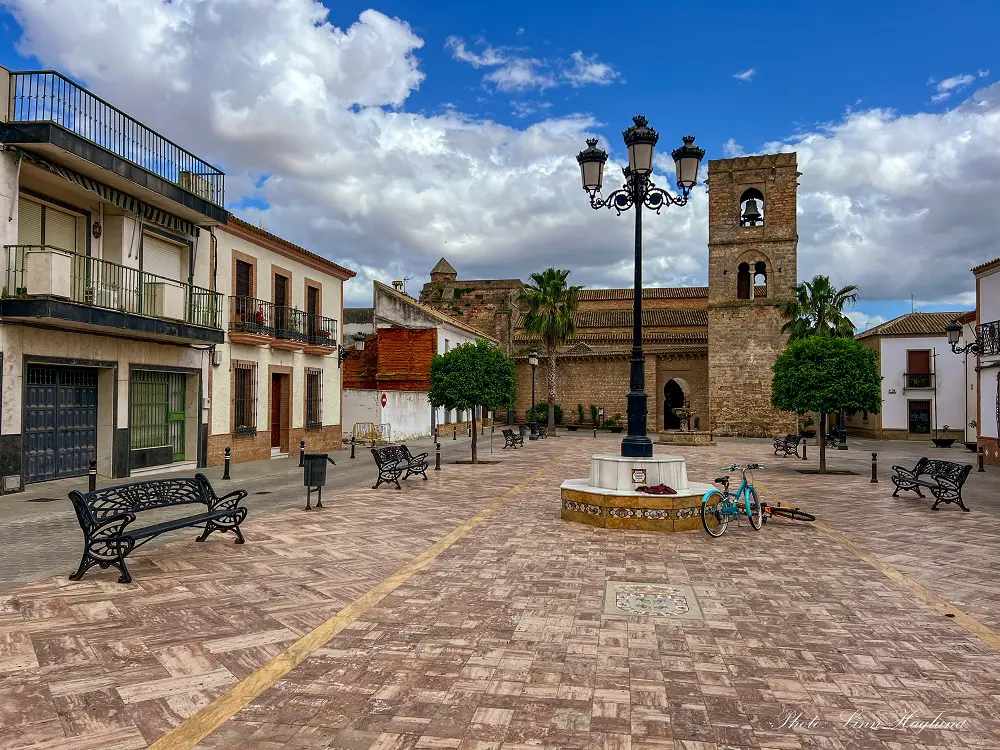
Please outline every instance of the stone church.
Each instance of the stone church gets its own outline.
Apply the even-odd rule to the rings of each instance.
[[[649,432],[680,428],[681,420],[672,410],[685,407],[690,412],[689,427],[722,436],[769,436],[795,431],[795,415],[775,411],[770,404],[772,364],[786,344],[780,305],[793,298],[797,275],[797,164],[795,152],[708,161],[709,206],[708,287],[643,288],[643,339]],[[632,334],[632,288],[622,289],[584,289],[580,292],[575,336],[557,352],[557,400],[569,425],[578,421],[578,404],[582,404],[588,422],[591,403],[603,408],[606,419],[617,413],[625,416]],[[520,297],[524,284],[519,279],[464,280],[443,257],[431,271],[431,281],[423,287],[419,300],[453,315],[500,341],[516,359],[518,375],[517,415],[521,420],[530,404],[531,375],[525,352],[539,342],[524,329]],[[541,349],[536,376],[536,403],[547,400],[546,360]]]

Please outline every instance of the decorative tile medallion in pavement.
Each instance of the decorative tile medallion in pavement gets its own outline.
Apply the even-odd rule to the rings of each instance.
[[[608,581],[606,589],[604,615],[623,616],[641,616],[699,620],[704,619],[692,586],[649,583]]]

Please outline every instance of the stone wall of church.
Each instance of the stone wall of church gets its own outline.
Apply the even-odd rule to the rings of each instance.
[[[700,429],[708,431],[710,422],[708,357],[703,355],[680,358],[676,357],[659,357],[657,364],[657,376],[655,386],[649,387],[650,397],[659,399],[658,420],[655,430],[663,430],[666,413],[664,401],[665,389],[670,380],[675,379],[681,386],[689,403],[688,407],[698,419]],[[693,417],[689,426],[694,429]],[[652,423],[650,423],[650,432],[654,431]]]

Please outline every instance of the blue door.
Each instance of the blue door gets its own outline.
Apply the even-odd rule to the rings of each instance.
[[[24,471],[26,483],[85,475],[89,467],[89,461],[96,457],[97,423],[97,370],[88,368],[67,368],[28,364],[26,376],[24,417]]]

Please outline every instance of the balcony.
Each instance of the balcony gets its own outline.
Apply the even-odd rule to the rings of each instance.
[[[200,287],[96,258],[76,254],[55,247],[40,245],[5,245],[7,261],[3,292],[0,296],[0,315],[7,320],[22,319],[29,322],[101,333],[129,333],[132,337],[174,343],[222,343],[225,338],[220,325],[222,295]]]
[[[243,296],[230,296],[229,301],[230,316],[229,337],[232,343],[266,346],[279,350],[300,351],[321,356],[330,354],[337,349],[337,321],[323,316],[311,315],[294,308],[276,306],[271,302]]]
[[[933,389],[935,386],[935,373],[904,373],[904,390],[923,389]]]
[[[1000,355],[1000,320],[998,320],[978,325],[976,329],[976,339],[980,347],[979,357]]]
[[[51,156],[94,179],[105,181],[121,189],[140,187],[141,197],[165,210],[189,214],[183,217],[195,221],[208,217],[216,221],[225,221],[227,216],[224,206],[224,173],[56,71],[10,72],[7,122],[0,129],[0,141]]]

